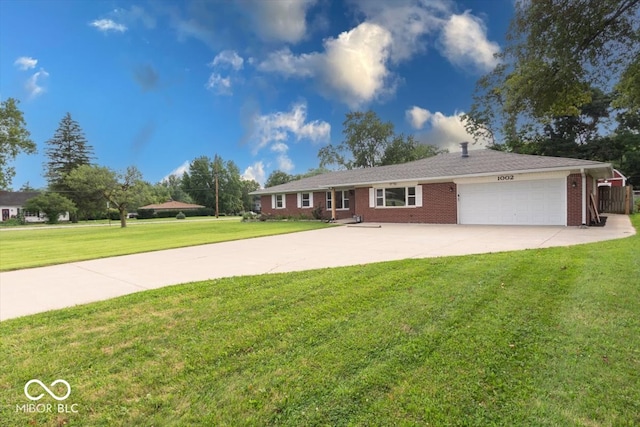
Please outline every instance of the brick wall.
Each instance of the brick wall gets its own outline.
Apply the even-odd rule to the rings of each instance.
[[[323,218],[331,219],[331,210],[327,209],[326,192],[313,192],[313,206],[308,208],[297,208],[297,194],[286,194],[286,207],[279,209],[272,209],[271,195],[261,195],[262,214],[266,214],[288,216],[298,216],[303,214],[311,218],[313,209],[319,206],[323,207]],[[352,218],[354,214],[355,199],[354,192],[352,191],[348,193],[349,201],[349,209],[345,210],[336,210],[336,219],[343,219]]]
[[[580,173],[568,175],[566,183],[567,189],[567,226],[578,226],[582,225],[582,196],[583,192],[582,187],[582,177]],[[591,216],[589,208],[590,200],[590,195],[593,190],[593,179],[588,175],[586,180],[587,190],[587,195],[586,224],[588,225],[591,220]],[[573,183],[577,184],[574,189]]]
[[[422,191],[423,207],[391,208],[369,208],[369,188],[357,188],[355,192],[356,204],[356,209],[355,214],[363,217],[363,221],[368,222],[426,223],[441,224],[457,224],[457,189],[455,184],[451,182],[449,183],[427,184],[422,185]]]

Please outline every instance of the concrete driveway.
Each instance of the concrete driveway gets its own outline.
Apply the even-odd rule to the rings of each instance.
[[[282,235],[176,249],[0,273],[0,321],[12,318],[111,298],[122,295],[181,283],[233,276],[296,271],[328,267],[344,266],[410,258],[422,258],[506,251],[557,246],[565,246],[627,237],[636,233],[628,217],[621,215],[608,215],[607,226],[582,229],[576,227],[538,226],[481,226],[367,223]]]

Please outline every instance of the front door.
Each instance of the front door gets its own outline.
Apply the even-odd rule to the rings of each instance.
[[[10,210],[8,209],[2,209],[2,220],[3,222],[8,220],[10,215]]]

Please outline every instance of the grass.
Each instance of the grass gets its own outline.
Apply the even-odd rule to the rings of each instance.
[[[472,426],[640,426],[640,233],[629,238],[577,246],[470,256],[389,262],[353,267],[225,279],[180,285],[73,308],[1,322],[0,358],[5,368],[0,373],[0,425],[189,426],[459,425]],[[76,404],[77,413],[22,413],[15,407],[29,402],[22,392],[26,381],[36,377],[48,384],[59,377],[70,382],[73,391],[65,403]],[[640,229],[640,215],[634,215],[634,226]],[[41,403],[57,403],[46,395]]]
[[[117,224],[112,226],[44,228],[37,228],[22,230],[8,230],[0,232],[0,271],[41,266],[166,249],[293,232],[322,228],[328,226],[320,222],[292,221],[286,222],[252,222],[244,223],[239,220],[181,221],[142,222],[122,229]]]

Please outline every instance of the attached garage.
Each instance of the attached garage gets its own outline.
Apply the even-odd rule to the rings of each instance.
[[[458,185],[459,224],[522,225],[567,225],[566,178],[539,179],[533,180],[518,180],[517,176],[511,175],[505,175],[492,178],[497,182],[470,183]]]

